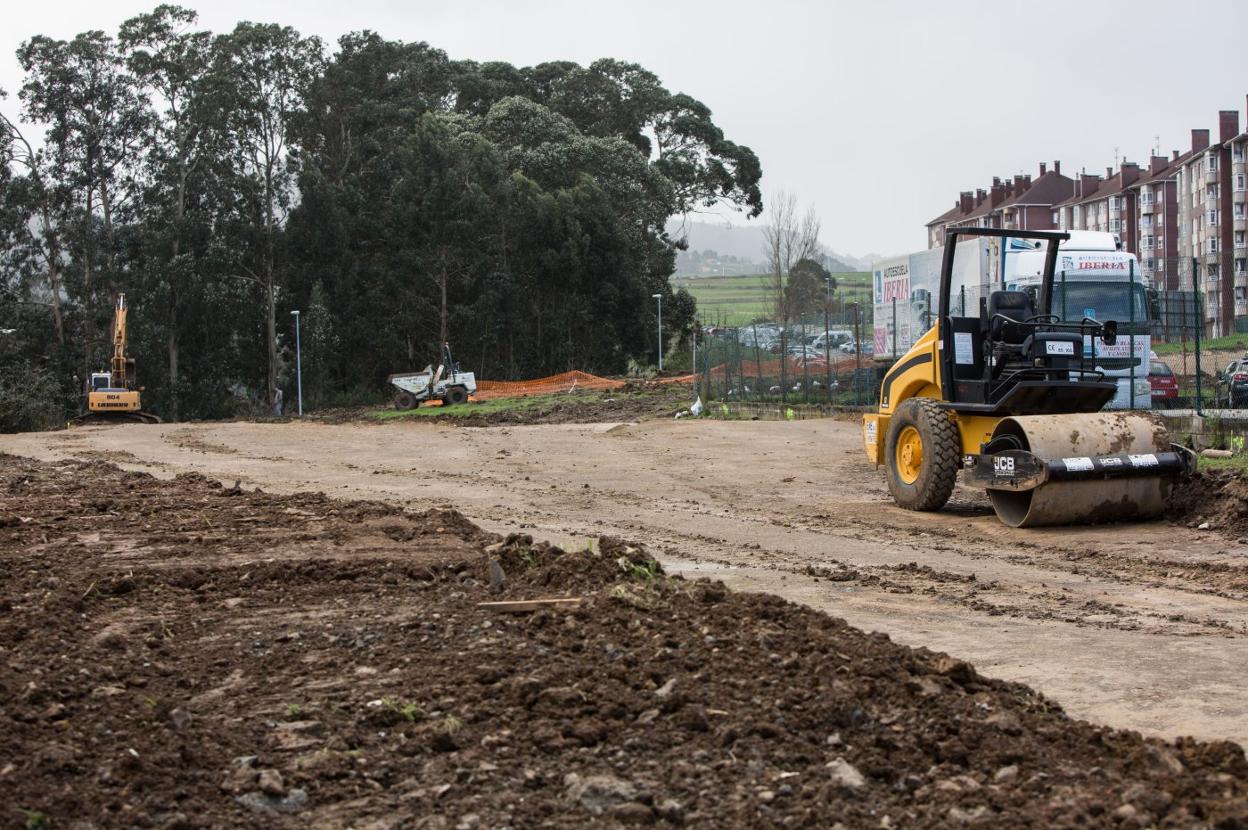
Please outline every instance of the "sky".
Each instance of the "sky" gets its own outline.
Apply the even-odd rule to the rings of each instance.
[[[729,139],[752,148],[762,160],[764,197],[784,190],[817,209],[826,246],[853,255],[902,253],[926,247],[925,223],[951,207],[959,191],[989,186],[993,177],[1037,172],[1039,162],[1061,160],[1063,173],[1099,172],[1123,159],[1145,163],[1151,151],[1188,150],[1192,128],[1217,129],[1218,110],[1239,110],[1241,131],[1248,113],[1248,4],[1242,0],[990,2],[738,0],[632,0],[607,4],[593,0],[409,0],[185,2],[206,28],[223,33],[241,19],[287,24],[332,43],[344,32],[368,28],[392,39],[429,42],[453,57],[530,65],[551,59],[586,63],[603,56],[636,62],[656,73],[670,90],[687,93],[707,104]],[[15,117],[22,76],[13,51],[33,33],[65,38],[94,27],[114,34],[122,20],[155,7],[156,1],[51,2],[8,4],[0,37],[0,86],[11,94],[0,109]],[[744,224],[744,215],[721,211],[698,219]]]

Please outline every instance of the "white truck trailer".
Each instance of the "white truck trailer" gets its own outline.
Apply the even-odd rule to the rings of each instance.
[[[1114,234],[1072,230],[1070,239],[1060,244],[1052,307],[1066,322],[1087,318],[1117,321],[1119,334],[1113,346],[1098,338],[1085,338],[1084,355],[1095,356],[1095,367],[1118,382],[1119,391],[1106,408],[1151,408],[1149,376],[1151,302],[1134,254],[1122,251]],[[902,355],[934,324],[935,296],[939,288],[942,249],[938,248],[876,262],[873,266],[874,294],[874,356],[877,361],[891,361]],[[956,315],[974,316],[983,297],[995,290],[1039,291],[1045,253],[1026,240],[978,238],[958,243],[950,300]]]

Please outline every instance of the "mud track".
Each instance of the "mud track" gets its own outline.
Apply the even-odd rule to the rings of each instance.
[[[529,532],[576,549],[602,534],[646,540],[671,571],[719,577],[731,586],[770,591],[836,615],[863,629],[883,631],[902,643],[949,652],[972,661],[986,675],[1027,683],[1055,699],[1074,716],[1159,736],[1248,741],[1248,701],[1241,692],[1248,658],[1248,548],[1232,536],[1166,521],[1085,528],[1014,530],[999,525],[980,493],[959,490],[944,513],[910,514],[889,504],[881,475],[863,461],[856,424],[844,422],[653,422],[632,425],[547,425],[470,429],[444,425],[222,424],[124,426],[0,437],[0,450],[33,457],[104,459],[164,477],[191,470],[221,481],[281,493],[307,489],[341,497],[377,499],[417,509],[452,503],[489,530]]]

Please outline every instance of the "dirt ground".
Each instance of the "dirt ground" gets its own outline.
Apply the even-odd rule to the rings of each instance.
[[[772,595],[728,592],[720,582],[668,578],[643,547],[604,536],[568,552],[521,534],[490,535],[451,509],[411,511],[380,502],[350,502],[315,494],[268,494],[187,472],[166,481],[97,461],[34,462],[0,454],[0,787],[4,794],[0,826],[33,828],[162,827],[487,828],[651,825],[713,827],[1248,827],[1248,761],[1233,742],[1163,741],[1070,719],[1058,705],[1024,686],[987,678],[966,662],[924,649],[912,649]],[[480,603],[573,597],[579,605],[514,616]],[[868,579],[839,572],[822,578],[842,583]],[[194,451],[224,446],[204,437]]]
[[[539,425],[480,429],[431,424],[219,424],[95,427],[53,433],[0,436],[0,451],[47,459],[104,459],[163,477],[189,472],[278,493],[308,490],[423,509],[449,503],[492,532],[526,532],[576,550],[601,534],[646,541],[671,572],[718,577],[731,587],[769,591],[846,619],[851,625],[970,660],[986,675],[1025,683],[1054,699],[1074,716],[1162,737],[1192,736],[1248,743],[1248,699],[1242,694],[1248,649],[1248,545],[1218,530],[1187,527],[1188,519],[1096,527],[1013,530],[1000,525],[978,493],[960,491],[940,514],[912,514],[892,507],[881,474],[864,462],[856,424],[836,421],[742,422],[662,420],[632,425]]]

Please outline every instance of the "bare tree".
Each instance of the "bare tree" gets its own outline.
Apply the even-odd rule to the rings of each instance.
[[[769,199],[768,224],[763,227],[764,241],[763,252],[767,259],[769,270],[764,278],[766,291],[777,322],[786,326],[794,314],[785,289],[785,282],[792,267],[802,259],[813,259],[817,256],[820,222],[812,204],[800,216],[796,196],[781,190]]]

